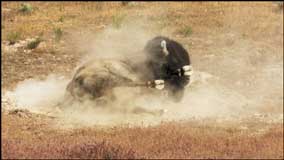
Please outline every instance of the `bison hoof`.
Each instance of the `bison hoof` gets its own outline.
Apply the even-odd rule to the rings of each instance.
[[[187,76],[191,76],[193,73],[193,69],[191,65],[185,65],[187,66],[183,66],[182,68],[184,72],[184,75]]]
[[[108,102],[107,98],[98,98],[96,101],[96,105],[98,106],[102,106],[100,107],[105,106],[109,103]]]

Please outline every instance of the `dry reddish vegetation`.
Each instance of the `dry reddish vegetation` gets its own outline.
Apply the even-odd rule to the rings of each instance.
[[[2,68],[1,87],[5,89],[14,88],[17,83],[25,79],[43,77],[51,73],[69,74],[80,58],[80,54],[70,38],[73,33],[78,32],[85,34],[100,32],[107,25],[120,22],[113,22],[113,17],[122,14],[126,14],[135,18],[148,15],[149,21],[146,25],[154,24],[157,28],[153,28],[158,34],[160,30],[170,31],[174,33],[175,38],[190,48],[194,60],[198,62],[200,55],[210,54],[209,50],[217,54],[219,46],[232,45],[238,41],[252,40],[264,45],[264,52],[268,48],[276,48],[276,55],[280,49],[283,53],[283,20],[279,24],[279,20],[283,14],[277,4],[268,2],[250,3],[221,3],[217,2],[211,3],[200,2],[192,3],[159,3],[154,2],[135,5],[123,6],[119,3],[68,2],[64,3],[42,2],[30,2],[34,10],[29,14],[23,14],[17,11],[20,7],[20,2],[1,2],[2,6],[1,22],[2,40],[7,41],[9,32],[21,32],[20,40],[36,36],[42,33],[45,40],[46,47],[39,47],[29,53],[24,53],[22,49],[14,53],[9,53],[2,49]],[[42,115],[28,114],[10,114],[1,111],[2,119],[1,129],[2,137],[2,157],[14,159],[25,158],[103,158],[107,159],[114,158],[276,158],[283,159],[283,123],[277,124],[267,124],[263,122],[248,122],[252,127],[246,130],[239,129],[240,124],[230,123],[224,126],[215,124],[208,120],[203,123],[195,121],[181,122],[170,122],[151,127],[134,127],[120,126],[109,128],[95,127],[71,130],[65,130],[52,127],[56,120]],[[54,28],[62,28],[64,37],[60,43],[54,41]],[[240,39],[236,40],[230,39],[226,35],[222,37],[225,31],[238,31]],[[261,128],[269,128],[265,133],[256,131]],[[208,67],[195,63],[197,69]],[[215,43],[209,42],[210,37]]]
[[[40,158],[137,158],[279,158],[283,158],[283,131],[282,124],[269,124],[261,123],[262,126],[270,125],[267,132],[259,134],[250,130],[242,130],[233,125],[224,127],[216,125],[203,124],[196,122],[177,122],[165,123],[158,126],[146,127],[133,127],[121,126],[109,128],[89,128],[70,130],[72,131],[55,129],[50,126],[53,120],[44,116],[38,116],[20,117],[16,115],[4,114],[3,118],[2,135],[2,154],[3,158],[31,158],[35,159]]]

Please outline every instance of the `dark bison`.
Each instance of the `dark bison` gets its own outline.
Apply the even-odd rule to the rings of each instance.
[[[159,80],[164,81],[165,88],[169,93],[170,97],[177,102],[181,100],[183,96],[185,87],[190,81],[190,77],[193,71],[192,68],[188,52],[186,50],[182,45],[174,40],[170,39],[166,37],[158,36],[149,41],[146,45],[144,49],[144,53],[146,53],[146,59],[145,64],[151,74],[144,75],[150,80]]]

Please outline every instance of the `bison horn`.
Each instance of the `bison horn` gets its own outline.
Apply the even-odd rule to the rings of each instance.
[[[163,53],[167,56],[169,53],[167,49],[167,46],[165,45],[167,45],[165,40],[162,40],[161,42],[161,46],[163,50]]]

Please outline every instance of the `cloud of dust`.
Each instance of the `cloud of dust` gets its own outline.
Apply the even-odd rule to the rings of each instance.
[[[28,79],[18,84],[16,88],[12,91],[8,91],[6,92],[4,97],[9,99],[14,106],[15,107],[21,109],[27,109],[33,112],[42,112],[46,111],[51,107],[55,105],[63,98],[68,80],[64,77],[57,75],[52,74],[47,77],[43,80],[32,79]]]
[[[265,57],[263,63],[257,64],[253,63],[254,58],[262,58],[257,49],[251,48],[259,44],[245,43],[249,45],[239,42],[230,47],[216,48],[218,52],[226,52],[226,55],[221,53],[205,63],[204,61],[195,62],[196,65],[200,65],[211,66],[208,70],[195,70],[190,86],[187,89],[183,100],[179,103],[172,102],[164,96],[158,96],[154,94],[147,94],[140,88],[117,88],[116,93],[119,99],[106,108],[96,107],[92,102],[88,101],[81,103],[75,103],[71,105],[62,113],[58,115],[67,124],[78,124],[78,126],[101,125],[134,124],[144,125],[153,124],[158,124],[163,121],[172,120],[180,120],[198,117],[200,118],[213,117],[239,117],[244,113],[249,114],[256,113],[258,110],[254,108],[264,103],[264,100],[271,100],[270,105],[283,105],[283,93],[279,89],[283,88],[283,62],[280,61],[275,64],[275,60],[267,61],[270,57]],[[123,25],[120,29],[108,27],[102,32],[97,34],[94,38],[86,38],[87,40],[78,39],[78,45],[87,53],[81,58],[81,63],[93,58],[98,59],[128,58],[134,61],[143,60],[144,57],[140,53],[147,41],[157,35],[145,27],[143,22],[132,21]],[[20,83],[14,91],[7,94],[15,100],[16,105],[34,111],[40,111],[56,104],[62,100],[68,80],[54,76],[50,76],[45,81],[29,80]],[[157,110],[164,109],[168,111],[161,116],[155,116],[146,113],[140,114],[131,114],[124,112],[117,112],[117,110],[123,110],[132,109],[137,106],[149,110]],[[257,54],[253,56],[252,51]],[[239,54],[245,52],[249,54]],[[167,94],[163,92],[159,94]],[[277,97],[273,97],[274,93]]]
[[[137,60],[143,60],[143,54],[140,53],[148,40],[152,38],[156,35],[154,31],[145,23],[146,19],[142,19],[136,20],[126,18],[122,23],[121,28],[116,28],[111,25],[107,27],[102,31],[98,33],[94,34],[90,34],[88,33],[80,37],[77,41],[77,45],[79,49],[84,51],[84,55],[82,57],[81,61],[82,63],[92,58],[97,59],[104,59],[108,58],[112,59],[119,58],[117,59],[123,58],[121,59],[129,58],[134,61]]]

